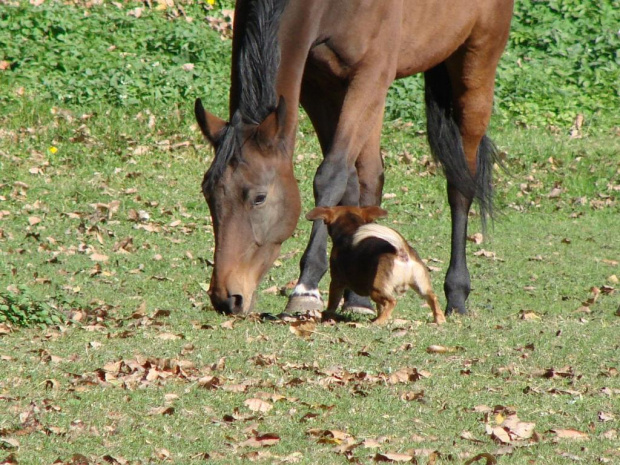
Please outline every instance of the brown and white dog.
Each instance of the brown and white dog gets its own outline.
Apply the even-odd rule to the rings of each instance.
[[[387,216],[387,212],[379,207],[361,207],[339,206],[335,207],[316,207],[305,216],[309,220],[324,220],[333,243],[330,259],[331,279],[327,309],[323,313],[323,320],[327,320],[335,317],[335,312],[346,288],[362,296],[369,296],[377,304],[377,317],[373,324],[381,325],[387,322],[396,304],[395,295],[406,291],[408,287],[413,288],[428,304],[432,310],[435,323],[441,324],[446,321],[435,294],[432,289],[429,271],[416,252],[399,233],[388,227],[372,223],[375,219]]]

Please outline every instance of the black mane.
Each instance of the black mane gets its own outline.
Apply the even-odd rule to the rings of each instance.
[[[214,159],[203,180],[203,192],[210,192],[227,167],[240,153],[241,143],[239,136],[243,125],[259,125],[277,106],[277,96],[275,86],[280,60],[280,49],[278,39],[278,33],[281,15],[288,0],[246,0],[244,7],[238,7],[235,13],[246,17],[234,19],[244,26],[243,30],[235,29],[235,36],[239,39],[236,72],[236,76],[239,94],[237,98],[238,106],[218,142]]]
[[[244,123],[253,124],[260,124],[277,105],[277,98],[275,86],[277,74],[280,62],[280,49],[278,39],[278,32],[281,16],[287,0],[254,0],[250,2],[245,25],[245,32],[239,50],[239,83],[240,87],[239,108]]]

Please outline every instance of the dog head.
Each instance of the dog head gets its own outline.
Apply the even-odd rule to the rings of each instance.
[[[383,218],[387,216],[387,211],[377,206],[362,207],[350,206],[336,206],[334,207],[316,207],[306,214],[306,219],[311,220],[317,220],[322,219],[327,226],[329,234],[332,238],[343,235],[352,235],[360,226],[370,223],[379,218]]]

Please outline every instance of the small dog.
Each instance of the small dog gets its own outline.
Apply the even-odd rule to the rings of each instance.
[[[387,211],[375,206],[363,207],[339,206],[335,207],[316,207],[305,216],[309,220],[324,220],[333,243],[330,259],[331,281],[329,291],[328,306],[321,317],[324,321],[335,317],[335,313],[345,289],[349,289],[362,296],[369,296],[377,304],[377,317],[373,323],[379,325],[385,324],[389,319],[396,304],[395,294],[404,293],[410,286],[426,301],[432,310],[435,323],[441,324],[446,321],[432,288],[429,271],[416,252],[399,233],[387,227],[372,223],[375,219],[387,217]]]

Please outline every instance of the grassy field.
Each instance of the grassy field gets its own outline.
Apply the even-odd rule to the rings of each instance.
[[[432,325],[429,311],[414,294],[400,299],[393,324],[377,329],[361,316],[337,325],[295,326],[288,323],[229,319],[213,313],[206,295],[213,249],[212,229],[199,184],[212,155],[193,123],[193,98],[199,96],[221,115],[225,114],[229,41],[207,27],[225,24],[225,13],[199,4],[184,4],[183,11],[132,4],[107,4],[94,8],[0,3],[0,39],[8,65],[0,73],[0,293],[45,318],[60,316],[64,322],[28,327],[0,322],[0,463],[38,464],[131,463],[334,463],[416,462],[420,464],[465,463],[479,456],[479,463],[533,464],[620,463],[620,315],[620,201],[620,135],[617,123],[605,111],[579,125],[577,114],[562,117],[550,125],[526,124],[503,109],[489,132],[504,154],[508,172],[496,170],[497,218],[480,244],[479,223],[473,214],[468,259],[473,284],[468,317],[453,317],[442,327]],[[387,121],[383,141],[386,168],[385,207],[391,214],[387,221],[410,239],[431,268],[434,286],[440,292],[449,257],[449,218],[444,181],[431,162],[420,122]],[[281,312],[309,232],[309,223],[303,219],[260,288],[259,312]],[[321,154],[306,118],[302,117],[295,157],[305,212],[311,208],[311,182]],[[32,57],[17,63],[10,52]]]

